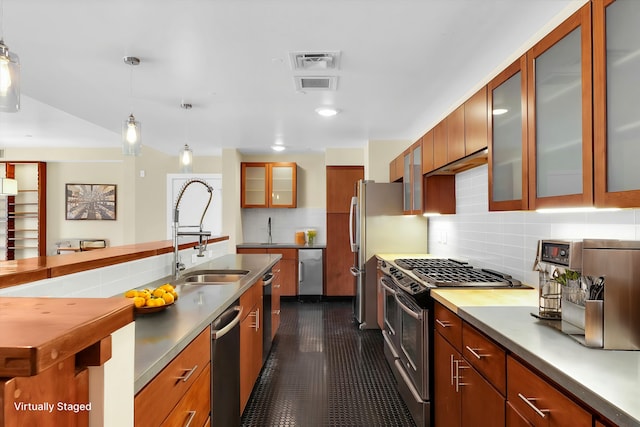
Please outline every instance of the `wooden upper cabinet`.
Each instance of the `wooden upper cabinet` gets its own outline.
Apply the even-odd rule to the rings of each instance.
[[[434,131],[430,129],[422,138],[422,174],[425,174],[434,170],[434,139],[433,135]]]
[[[486,86],[477,92],[464,103],[465,155],[470,155],[479,151],[487,148],[488,144],[488,119],[487,90]]]
[[[534,46],[527,54],[528,99],[529,185],[529,208],[593,206],[592,86],[591,3],[587,3]]]
[[[404,214],[409,214],[414,215],[422,213],[423,209],[422,163],[422,138],[421,138],[413,144],[402,154],[403,162],[403,210]]]
[[[363,179],[363,166],[326,166],[326,193],[327,213],[349,213],[351,198],[356,194],[355,186],[358,180]]]
[[[433,153],[434,169],[440,168],[448,163],[447,157],[448,143],[448,118],[446,118],[436,125],[433,130]]]
[[[640,207],[640,169],[637,161],[640,156],[640,129],[637,125],[640,114],[640,106],[637,101],[640,96],[640,62],[633,55],[640,50],[640,33],[637,23],[640,12],[639,3],[635,1],[619,0],[593,0],[594,83],[594,164],[595,206],[600,207]]]
[[[243,162],[241,165],[241,207],[246,208],[295,208],[297,205],[297,167],[296,163],[288,162],[275,162],[271,163],[259,162],[253,162],[249,163]]]
[[[460,106],[449,115],[447,119],[448,127],[447,156],[447,163],[451,163],[456,161],[465,157],[465,107],[464,104]]]
[[[527,115],[526,57],[523,56],[498,75],[488,84],[489,138],[488,172],[489,178],[489,211],[518,210],[526,210],[528,206]]]
[[[390,162],[389,166],[390,170],[389,177],[389,182],[398,182],[402,181],[403,177],[403,154],[400,154],[394,159]]]

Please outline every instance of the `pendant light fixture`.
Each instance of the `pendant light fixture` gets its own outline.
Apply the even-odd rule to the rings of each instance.
[[[181,151],[179,157],[179,165],[181,173],[193,173],[193,152],[189,147],[187,143],[185,143],[184,147]],[[192,108],[192,104],[182,102],[180,106],[186,111],[190,110]],[[188,126],[187,121],[185,116],[185,137],[188,143]]]
[[[14,53],[9,51],[8,46],[4,43],[3,22],[3,5],[2,0],[0,0],[0,112],[18,112],[20,108],[20,68],[19,57]]]
[[[136,156],[140,155],[142,145],[141,140],[141,124],[134,116],[131,112],[129,116],[123,123],[122,131],[123,145],[122,147],[123,155],[130,156]],[[127,56],[123,58],[124,62],[131,67],[130,84],[130,97],[131,103],[133,98],[133,67],[134,67],[140,64],[140,58]]]

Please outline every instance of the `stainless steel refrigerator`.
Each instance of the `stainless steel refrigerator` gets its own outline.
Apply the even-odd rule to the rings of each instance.
[[[355,195],[351,200],[349,229],[351,250],[354,254],[354,264],[350,271],[356,278],[356,295],[354,299],[354,316],[361,329],[378,329],[377,316],[377,261],[374,254],[387,253],[407,254],[427,252],[427,219],[421,215],[413,216],[403,215],[403,183],[378,183],[371,181],[361,180],[356,183]]]

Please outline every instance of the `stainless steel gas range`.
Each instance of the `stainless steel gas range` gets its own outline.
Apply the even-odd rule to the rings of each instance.
[[[382,275],[380,284],[384,294],[384,320],[383,331],[385,356],[392,369],[397,382],[398,389],[418,426],[430,426],[432,417],[431,413],[432,389],[430,379],[433,368],[432,359],[433,344],[432,309],[433,304],[429,290],[436,288],[488,288],[523,287],[522,283],[508,275],[496,271],[476,268],[465,262],[452,259],[436,258],[403,258],[390,261],[381,261],[379,265]]]

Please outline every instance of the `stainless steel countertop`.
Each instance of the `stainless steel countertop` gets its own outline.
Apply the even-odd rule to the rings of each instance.
[[[457,312],[460,317],[518,356],[572,393],[592,408],[620,426],[640,426],[640,351],[617,351],[588,348],[549,325],[551,321],[539,320],[530,315],[531,311],[537,313],[537,307],[495,306],[459,306]]]
[[[270,243],[272,244],[257,242],[250,243],[245,243],[237,244],[235,248],[265,248],[263,249],[272,248],[284,248],[307,249],[325,249],[327,244],[315,244],[311,246],[292,243]]]
[[[136,394],[152,379],[204,329],[230,306],[271,267],[281,258],[281,254],[230,254],[217,258],[184,271],[183,273],[207,269],[241,269],[251,271],[238,283],[223,285],[177,285],[176,289],[179,295],[177,302],[163,311],[144,315],[137,315],[135,321],[135,339],[134,390]],[[141,287],[154,288],[162,284],[176,282],[171,275]]]

